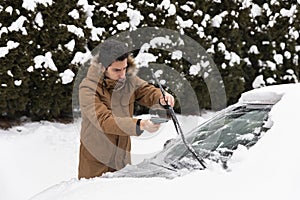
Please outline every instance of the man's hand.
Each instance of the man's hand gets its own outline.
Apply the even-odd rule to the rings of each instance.
[[[148,119],[149,120],[141,120],[140,124],[140,128],[141,130],[145,130],[152,133],[153,132],[155,132],[159,129],[160,125],[161,124],[155,124]]]
[[[174,107],[175,102],[174,97],[170,94],[166,92],[165,93],[165,98],[161,97],[159,100],[161,105],[170,105],[172,107]],[[167,101],[167,104],[166,103]]]

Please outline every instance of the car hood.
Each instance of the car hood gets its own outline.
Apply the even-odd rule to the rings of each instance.
[[[101,177],[106,178],[118,178],[123,177],[142,178],[163,177],[163,178],[172,179],[176,177],[184,175],[190,172],[191,171],[185,168],[183,169],[176,169],[171,166],[167,166],[166,164],[160,164],[156,162],[155,163],[155,159],[148,159],[136,165],[128,165],[119,171],[106,173]]]

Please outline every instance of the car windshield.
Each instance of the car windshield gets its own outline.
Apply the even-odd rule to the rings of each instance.
[[[207,122],[201,125],[186,135],[186,139],[189,144],[190,143],[200,157],[210,159],[222,164],[226,169],[226,162],[238,145],[242,145],[248,148],[256,143],[263,133],[269,128],[265,126],[268,119],[268,114],[272,106],[273,105],[241,105],[234,107],[230,107]],[[192,168],[194,169],[200,166],[198,162],[187,149],[181,140],[177,140],[165,148],[157,157],[156,161],[161,160],[160,164],[171,166],[176,169],[187,168]]]

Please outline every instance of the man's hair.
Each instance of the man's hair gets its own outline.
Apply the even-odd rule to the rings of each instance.
[[[130,53],[126,53],[122,55],[117,58],[116,61],[122,61],[127,58],[128,58],[129,54]]]
[[[128,58],[128,48],[126,44],[120,41],[113,39],[109,39],[100,44],[100,45],[98,62],[101,63],[106,68],[111,65],[114,61],[122,61],[127,58]]]

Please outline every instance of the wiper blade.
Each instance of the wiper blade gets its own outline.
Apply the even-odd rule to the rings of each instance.
[[[177,170],[163,165],[152,162],[149,163],[152,164],[156,166],[164,168],[168,170],[170,170],[176,172],[177,172]]]
[[[170,114],[176,130],[177,132],[181,137],[184,144],[187,148],[198,161],[204,169],[206,168],[204,160],[199,156],[191,145],[187,143],[180,125],[178,120],[173,109],[168,103],[165,99],[165,92],[156,76],[154,74],[153,70],[151,70],[152,74],[153,77],[159,86],[160,89],[164,100],[165,100],[166,105],[165,108],[168,109],[168,110]]]

